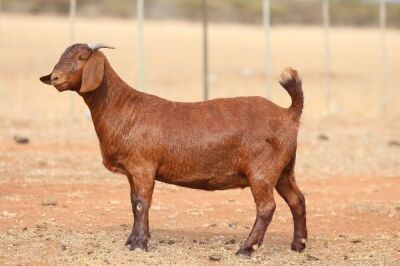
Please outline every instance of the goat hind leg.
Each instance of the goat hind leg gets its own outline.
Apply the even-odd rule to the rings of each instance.
[[[273,185],[271,185],[263,179],[255,179],[250,182],[251,191],[253,195],[256,206],[257,212],[256,219],[252,229],[248,237],[245,242],[235,254],[238,255],[250,256],[254,250],[253,245],[258,244],[256,245],[261,246],[264,238],[265,233],[272,219],[276,206],[275,201],[273,195]]]
[[[289,205],[293,218],[294,225],[294,229],[293,240],[291,245],[291,249],[298,252],[302,252],[305,248],[305,243],[307,239],[306,214],[306,210],[305,199],[302,193],[297,186],[294,178],[293,171],[290,172],[281,176],[277,183],[276,188],[278,192],[287,203]]]

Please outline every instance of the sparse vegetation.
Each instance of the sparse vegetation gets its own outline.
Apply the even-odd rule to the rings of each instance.
[[[321,23],[321,0],[315,0],[299,1],[293,0],[271,0],[271,15],[273,24],[317,24]],[[335,0],[331,2],[331,16],[333,25],[341,25],[372,26],[378,24],[379,16],[379,7],[377,2],[361,0]],[[208,1],[209,12],[209,16],[212,21],[223,21],[253,23],[261,23],[262,19],[262,0],[221,0],[217,1]],[[201,15],[201,0],[146,0],[146,17],[152,19],[181,18],[193,20],[199,19]],[[78,10],[78,15],[93,16],[98,16],[102,15],[126,17],[134,15],[135,7],[135,0],[116,0],[112,1],[100,0],[77,0]],[[23,1],[7,0],[3,0],[3,6],[5,10],[9,12],[40,13],[53,13],[68,14],[69,1],[63,0],[29,0]],[[388,3],[387,13],[389,26],[396,27],[400,27],[400,4]]]

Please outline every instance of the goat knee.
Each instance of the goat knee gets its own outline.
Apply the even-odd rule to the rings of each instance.
[[[270,201],[257,207],[257,215],[260,219],[265,220],[270,220],[276,208],[276,204],[275,201]]]

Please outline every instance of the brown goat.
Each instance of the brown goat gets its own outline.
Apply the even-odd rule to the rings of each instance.
[[[261,97],[242,97],[227,99],[217,99],[203,102],[189,103],[174,102],[134,90],[121,79],[112,68],[103,53],[96,49],[103,47],[90,47],[85,44],[75,44],[66,49],[51,74],[41,77],[41,81],[55,87],[60,91],[69,90],[75,91],[82,96],[89,108],[100,145],[104,166],[111,171],[126,175],[130,184],[132,209],[134,220],[132,232],[126,242],[132,250],[139,249],[146,250],[149,237],[149,227],[148,216],[155,180],[186,187],[207,190],[219,190],[250,187],[256,206],[257,213],[255,223],[247,239],[236,254],[249,256],[253,251],[253,244],[260,246],[275,209],[273,192],[275,188],[288,204],[292,212],[294,223],[294,234],[291,248],[299,252],[303,251],[307,237],[305,200],[295,181],[294,172],[299,122],[303,107],[303,96],[301,79],[295,70],[288,68],[282,72],[280,84],[287,90],[293,102],[289,108],[283,108]]]

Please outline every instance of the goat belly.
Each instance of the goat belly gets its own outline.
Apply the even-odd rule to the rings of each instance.
[[[246,178],[239,174],[234,175],[214,177],[209,177],[206,179],[195,176],[187,176],[184,178],[173,178],[165,176],[159,175],[156,178],[156,180],[166,183],[195,189],[210,190],[208,191],[217,190],[223,190],[237,188],[244,188],[248,186],[248,182]]]
[[[167,183],[190,188],[208,190],[222,190],[236,188],[243,188],[248,186],[248,181],[246,177],[237,170],[227,169],[226,167],[216,168],[219,164],[212,166],[201,165],[201,163],[194,165],[190,162],[183,163],[165,164],[160,166],[157,172],[156,180]]]

